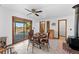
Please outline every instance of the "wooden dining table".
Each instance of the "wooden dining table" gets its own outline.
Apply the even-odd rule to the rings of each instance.
[[[37,33],[33,35],[33,39],[34,43],[35,43],[40,46],[38,47],[41,48],[41,45],[44,38],[43,37],[43,36],[47,36],[45,35],[47,34]]]

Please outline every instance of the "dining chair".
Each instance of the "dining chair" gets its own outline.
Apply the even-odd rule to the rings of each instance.
[[[28,33],[28,41],[27,52],[30,45],[31,43],[32,45],[32,53],[33,51],[33,40],[34,30],[30,30]]]

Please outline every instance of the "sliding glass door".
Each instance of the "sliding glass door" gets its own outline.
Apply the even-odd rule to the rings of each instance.
[[[28,33],[32,28],[32,21],[28,21],[21,18],[14,17],[16,18],[12,19],[14,20],[13,23],[13,28],[12,26],[13,32],[12,31],[13,35],[13,41],[12,39],[13,43],[13,44],[24,40],[26,39],[27,36],[28,38]]]
[[[24,23],[20,22],[15,22],[15,41],[14,39],[15,43],[25,38],[25,34],[24,27]]]

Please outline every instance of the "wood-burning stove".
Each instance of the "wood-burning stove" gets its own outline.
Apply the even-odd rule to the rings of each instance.
[[[79,4],[76,5],[71,8],[74,8],[75,10],[75,36],[73,38],[72,36],[68,38],[68,43],[71,48],[75,50],[78,50],[79,52]]]

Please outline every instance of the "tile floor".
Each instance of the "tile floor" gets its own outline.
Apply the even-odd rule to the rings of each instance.
[[[49,39],[50,47],[48,52],[46,49],[41,49],[34,47],[33,49],[33,53],[32,52],[32,48],[31,43],[28,49],[28,52],[27,50],[28,40],[25,41],[21,43],[14,46],[14,49],[18,54],[67,54],[67,52],[63,50],[63,45],[62,47],[63,43],[64,41],[65,43],[65,39],[63,38],[59,39]]]

